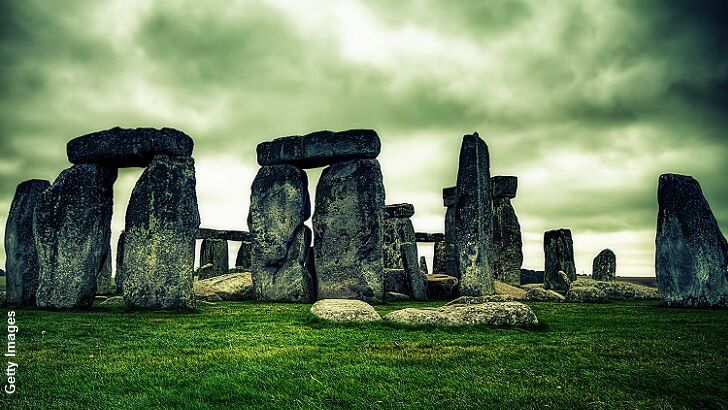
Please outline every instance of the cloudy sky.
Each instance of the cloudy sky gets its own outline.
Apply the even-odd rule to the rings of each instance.
[[[653,275],[657,175],[666,171],[694,175],[700,182],[724,232],[728,232],[728,37],[725,1],[544,1],[540,0],[440,1],[272,0],[250,1],[14,1],[0,1],[0,213],[6,216],[17,183],[30,178],[54,179],[67,164],[64,144],[73,137],[113,126],[172,126],[194,137],[202,226],[245,229],[250,187],[257,169],[254,146],[263,140],[322,129],[375,128],[383,141],[382,162],[388,203],[411,202],[417,207],[414,222],[417,231],[443,231],[442,188],[454,185],[461,135],[477,130],[490,146],[492,174],[519,176],[519,193],[514,202],[524,233],[525,267],[543,267],[542,231],[560,227],[573,229],[578,272],[591,272],[591,258],[606,246],[616,251],[620,275]],[[125,206],[140,169],[122,169],[115,190],[114,234],[122,229]],[[312,186],[321,171],[310,172]]]

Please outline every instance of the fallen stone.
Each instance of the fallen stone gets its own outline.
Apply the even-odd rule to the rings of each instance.
[[[253,278],[256,296],[259,300],[285,302],[314,302],[316,293],[314,280],[304,265],[311,242],[311,231],[304,223],[309,217],[311,212],[307,177],[304,171],[291,165],[271,165],[261,167],[252,184],[250,209],[248,223],[253,239]]]
[[[38,256],[33,231],[33,212],[42,193],[50,187],[50,182],[43,180],[32,179],[21,183],[17,186],[13,200],[10,207],[5,230],[6,274],[6,296],[8,305],[35,306],[38,285],[39,267]]]
[[[531,301],[548,302],[562,302],[565,298],[564,296],[552,290],[547,290],[542,287],[538,286],[533,286],[535,287],[528,288],[525,296],[525,300]]]
[[[170,128],[155,129],[151,128],[145,128],[127,129],[116,127],[108,130],[96,132],[75,138],[67,143],[67,152],[69,161],[74,164],[91,163],[100,164],[115,168],[124,167],[147,167],[156,155],[164,155],[190,157],[193,149],[193,141],[189,136],[178,130]]]
[[[429,300],[452,300],[457,294],[458,279],[452,276],[443,274],[431,274],[426,275],[427,285],[427,296]]]
[[[315,303],[310,310],[313,315],[320,319],[338,323],[361,322],[369,322],[380,321],[381,317],[377,311],[370,305],[360,300],[338,299],[323,299]]]
[[[249,270],[253,269],[252,268],[252,257],[253,249],[252,242],[242,241],[239,249],[237,254],[235,266]]]
[[[443,241],[439,241],[434,244],[433,260],[433,264],[432,273],[446,274],[446,243],[443,239]]]
[[[253,300],[255,297],[255,291],[251,272],[243,272],[241,273],[230,273],[213,277],[208,279],[200,280],[194,282],[193,289],[196,299],[210,301],[236,301]]]
[[[391,302],[410,301],[411,299],[408,295],[400,293],[392,292],[385,292],[385,300],[389,302]]]
[[[608,299],[613,300],[655,300],[659,299],[659,295],[657,289],[631,283],[618,281],[598,281],[590,279],[578,279],[570,284],[571,289],[582,287],[595,287],[604,291]]]
[[[656,263],[655,267],[659,294],[664,305],[671,306],[702,307],[728,307],[728,243],[721,231],[698,182],[690,176],[671,174],[664,174],[659,177],[658,198],[658,217],[656,241]]]
[[[593,262],[592,277],[594,280],[607,281],[613,281],[616,277],[616,257],[613,251],[609,249],[604,249],[594,258]]]
[[[200,264],[203,265],[211,264],[211,268],[199,272],[198,275],[200,279],[204,279],[225,274],[229,270],[228,253],[228,245],[226,240],[220,239],[203,239],[201,244],[200,253]]]
[[[125,306],[124,300],[122,296],[112,296],[102,301],[99,305],[104,306]]]
[[[568,290],[569,286],[569,282],[576,279],[576,271],[574,261],[573,241],[571,231],[567,229],[558,229],[545,232],[544,237],[545,266],[544,279],[544,289]],[[570,281],[564,281],[563,277],[559,274],[559,270],[565,272]]]
[[[413,216],[415,212],[414,205],[407,203],[402,203],[398,204],[385,205],[384,216],[385,219],[392,218],[409,218]]]
[[[491,182],[492,198],[500,198],[511,199],[516,197],[518,182],[517,177],[513,176],[495,176],[491,178]]]
[[[420,232],[416,232],[415,235],[416,242],[427,243],[437,242],[444,241],[445,237],[443,233],[432,233]]]
[[[447,303],[445,306],[460,305],[470,305],[493,302],[512,302],[516,300],[513,296],[509,295],[505,295],[495,294],[496,295],[479,296],[475,297],[471,296],[462,296],[455,299]]]
[[[117,170],[100,165],[82,164],[73,166],[61,172],[51,187],[41,193],[35,208],[33,220],[33,228],[39,264],[39,284],[36,296],[37,307],[60,309],[91,307],[96,294],[97,275],[103,266],[104,256],[108,249],[111,231],[110,225],[113,206],[113,184],[117,176]]]
[[[196,239],[217,239],[229,241],[246,242],[252,241],[252,237],[251,233],[246,231],[228,230],[220,230],[208,228],[199,228],[196,235]]]
[[[495,290],[496,294],[501,295],[507,295],[512,297],[516,300],[523,300],[526,295],[526,291],[522,288],[498,281],[495,281]]]
[[[516,327],[529,328],[538,325],[538,320],[531,308],[521,302],[483,302],[485,303],[447,306],[435,309],[420,309],[410,308],[394,311],[385,316],[384,319],[395,323],[411,325],[457,326],[466,325],[487,325],[499,327]]]
[[[604,291],[594,286],[587,286],[583,287],[572,287],[566,294],[565,302],[584,303],[605,303],[609,301],[608,297]]]
[[[320,131],[301,136],[291,136],[278,138],[272,141],[260,143],[257,147],[257,156],[258,164],[262,166],[288,164],[303,168],[315,168],[342,162],[361,159],[374,159],[379,155],[381,148],[381,142],[375,130],[359,129],[353,129],[339,132]]]
[[[182,309],[195,307],[192,288],[195,253],[195,237],[199,228],[200,218],[197,204],[194,162],[192,158],[157,155],[140,177],[134,188],[127,209],[123,261],[125,275],[123,289],[124,300],[129,307],[148,309]]]
[[[323,170],[316,191],[316,203],[313,224],[316,239],[314,246],[319,299],[350,298],[371,301],[381,301],[384,295],[383,276],[383,229],[384,189],[381,170],[377,160],[354,160],[335,164]]]

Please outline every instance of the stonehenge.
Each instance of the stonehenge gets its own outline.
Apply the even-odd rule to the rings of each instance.
[[[418,255],[416,235],[411,218],[415,212],[413,204],[399,204],[387,205],[384,209],[383,232],[383,260],[385,271],[385,292],[393,292],[407,295],[413,299],[422,300],[426,299],[425,278],[421,272],[418,263]]]
[[[260,143],[257,147],[257,156],[258,164],[262,166],[288,164],[304,169],[322,167],[351,160],[368,159],[376,159],[381,149],[381,143],[378,135],[374,130],[360,129],[353,129],[339,132],[325,131],[318,131],[302,136],[291,136],[278,138],[272,141]]]
[[[616,277],[616,256],[612,250],[608,249],[604,249],[594,258],[592,268],[592,279],[600,281],[614,281]]]
[[[517,184],[517,177],[511,176],[493,176],[491,182],[493,205],[493,252],[494,278],[509,284],[520,285],[520,271],[523,260],[521,231],[519,222],[510,200],[516,196]]]
[[[203,239],[201,244],[200,253],[200,266],[211,264],[211,268],[201,271],[200,275],[200,279],[207,279],[215,276],[219,276],[227,273],[229,268],[228,255],[228,244],[226,240],[222,239]]]
[[[576,270],[574,260],[573,242],[570,229],[562,229],[564,228],[545,232],[544,237],[545,266],[544,277],[544,288],[557,290],[568,291],[570,282],[576,280]]]

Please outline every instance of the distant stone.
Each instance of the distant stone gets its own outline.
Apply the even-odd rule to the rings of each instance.
[[[655,267],[659,294],[664,304],[670,306],[704,307],[728,307],[728,242],[721,232],[714,216],[698,182],[690,176],[671,174],[664,174],[659,177],[658,198],[658,217],[656,241],[656,263]]]
[[[609,301],[608,297],[604,291],[596,287],[590,286],[584,287],[572,287],[566,294],[565,302],[584,303],[605,303]]]
[[[445,207],[450,207],[455,205],[457,201],[457,187],[449,187],[443,189],[443,203]]]
[[[360,322],[369,322],[380,321],[381,317],[377,311],[370,305],[360,300],[336,299],[323,299],[315,303],[310,310],[313,315],[318,318],[324,320],[337,323]]]
[[[522,288],[498,281],[495,281],[495,288],[496,294],[501,295],[507,295],[512,297],[516,300],[523,300],[526,295],[526,291]]]
[[[443,189],[443,204],[447,207],[445,215],[444,240],[445,244],[444,257],[445,255],[445,269],[442,273],[456,276],[459,275],[457,260],[458,262],[457,251],[455,243],[456,232],[455,225],[455,207],[457,196],[456,187],[452,187]]]
[[[229,270],[228,253],[228,245],[226,240],[220,239],[203,239],[201,244],[200,253],[200,264],[203,265],[211,264],[213,266],[199,275],[200,279],[204,279],[225,274]]]
[[[491,253],[493,232],[492,222],[493,218],[490,185],[489,158],[488,146],[477,134],[463,136],[459,159],[459,164],[457,176],[457,198],[454,217],[455,231],[454,241],[456,254],[457,273],[447,272],[459,277],[460,294],[466,296],[482,296],[494,293],[493,261]]]
[[[103,260],[101,268],[97,274],[96,280],[97,284],[96,289],[96,295],[107,295],[115,292],[116,288],[112,274],[112,256],[110,244],[108,244],[103,256],[102,257]]]
[[[123,259],[124,249],[125,233],[123,230],[120,234],[117,244],[116,263],[115,284],[116,288],[116,292],[123,293],[123,284],[125,275],[124,272]]]
[[[402,203],[398,204],[385,205],[384,216],[386,218],[409,218],[413,216],[415,212],[414,205],[407,203]]]
[[[462,296],[455,299],[447,303],[445,306],[460,305],[470,305],[493,302],[512,302],[516,300],[513,296],[496,294],[495,295],[479,296],[475,297],[471,296]]]
[[[594,280],[607,281],[613,281],[616,277],[616,257],[613,251],[609,249],[604,249],[594,258],[593,262],[592,277]]]
[[[304,171],[291,165],[268,165],[260,168],[252,184],[250,209],[248,223],[253,239],[253,279],[256,295],[259,300],[286,302],[314,302],[316,293],[314,281],[309,272],[304,266],[311,243],[311,230],[303,223],[309,218],[311,210],[307,177]]]
[[[17,186],[7,219],[5,231],[6,273],[6,297],[9,305],[35,306],[36,294],[38,287],[39,266],[38,257],[33,231],[33,213],[41,194],[51,186],[48,181],[34,179],[23,182]]]
[[[613,300],[655,300],[660,298],[656,289],[645,286],[619,281],[598,281],[590,279],[582,279],[580,278],[570,284],[570,289],[582,287],[595,287],[604,291],[608,299]]]
[[[67,152],[69,161],[74,164],[91,163],[101,164],[111,167],[147,167],[156,155],[164,155],[190,157],[193,149],[193,141],[189,136],[178,130],[170,128],[164,128],[160,130],[152,128],[145,128],[127,129],[117,127],[107,130],[96,132],[75,138],[67,143]]]
[[[451,300],[456,297],[457,291],[458,279],[452,276],[443,274],[431,274],[426,275],[427,285],[427,295],[429,300]]]
[[[288,164],[303,168],[312,168],[325,166],[340,162],[362,159],[374,159],[379,155],[381,148],[381,142],[375,130],[359,129],[353,129],[339,132],[320,131],[301,136],[292,136],[278,138],[272,141],[260,143],[257,147],[257,156],[258,164],[262,166]]]
[[[230,273],[217,276],[207,279],[195,281],[193,287],[195,298],[199,300],[216,301],[238,301],[251,300],[255,298],[255,291],[251,272],[243,272],[241,273]]]
[[[576,279],[576,272],[574,258],[573,241],[570,229],[558,229],[545,232],[544,237],[545,266],[544,281],[544,289],[568,290],[570,282]],[[569,281],[564,281],[559,271],[565,272]]]
[[[446,243],[443,239],[443,241],[439,241],[434,244],[433,260],[433,264],[432,273],[437,273],[446,274]]]
[[[385,218],[383,222],[383,248],[384,268],[399,269],[404,267],[402,259],[402,246],[406,243],[416,243],[414,227],[410,218]],[[416,247],[411,249],[415,252],[414,256],[417,260],[417,252]]]
[[[497,280],[514,285],[520,285],[520,271],[523,260],[521,227],[514,209],[509,198],[515,197],[515,183],[513,183],[512,190],[506,195],[501,194],[493,197],[493,254],[494,276]],[[512,185],[497,181],[516,181],[516,177],[491,177],[493,187],[504,190],[503,185]]]
[[[107,298],[100,303],[101,306],[125,306],[124,300],[122,296],[113,296],[108,298]]]
[[[420,270],[423,275],[425,275],[429,274],[429,270],[427,264],[425,256],[421,256],[419,262]]]
[[[410,301],[411,299],[408,295],[400,293],[392,292],[385,292],[385,300],[389,302],[391,302]]]
[[[409,283],[409,292],[406,293],[415,300],[427,300],[427,283],[425,275],[421,270],[417,260],[417,248],[415,243],[408,242],[402,245],[402,257],[404,266],[404,270],[407,276]]]
[[[89,164],[73,165],[62,172],[51,186],[40,195],[34,212],[33,227],[39,263],[39,285],[36,295],[36,305],[44,308],[65,309],[91,307],[96,294],[97,277],[109,247],[111,230],[110,225],[113,206],[113,184],[117,176],[117,170],[100,165]]]
[[[525,300],[531,301],[548,302],[562,302],[565,298],[564,296],[552,290],[547,290],[542,287],[532,287],[527,289]]]
[[[487,325],[499,327],[516,327],[529,328],[538,325],[538,320],[531,308],[521,302],[486,302],[482,303],[446,306],[435,309],[420,309],[410,308],[394,311],[385,316],[384,319],[395,323],[411,325],[455,326],[470,325]]]
[[[242,241],[238,251],[236,259],[235,266],[249,270],[251,269],[252,265],[252,255],[253,249],[252,242]]]
[[[219,239],[228,241],[247,242],[252,241],[252,237],[251,233],[246,231],[232,230],[222,230],[207,228],[199,228],[196,235],[196,239]]]
[[[443,233],[432,233],[420,232],[416,232],[415,237],[417,242],[423,242],[427,243],[443,241],[446,239]]]
[[[544,271],[538,271],[527,269],[520,269],[520,285],[533,284],[544,284]]]
[[[192,158],[157,155],[135,184],[127,209],[123,260],[125,277],[123,288],[124,300],[128,306],[145,309],[182,309],[195,307],[192,288],[195,253],[195,238],[200,222],[197,200],[194,162]]]
[[[313,225],[316,239],[314,246],[319,298],[350,298],[371,301],[381,301],[384,295],[383,276],[383,232],[384,188],[380,166],[377,160],[353,160],[332,165],[323,170],[316,189],[316,205],[313,217]]]
[[[518,179],[514,176],[493,176],[491,180],[492,198],[504,198],[511,199],[516,197],[517,188],[518,184]]]

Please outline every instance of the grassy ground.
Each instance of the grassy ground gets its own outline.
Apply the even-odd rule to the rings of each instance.
[[[19,332],[17,394],[1,396],[7,408],[67,409],[72,408],[274,408],[406,409],[569,408],[728,408],[728,311],[664,309],[651,302],[592,305],[530,303],[545,327],[536,331],[474,327],[452,329],[406,328],[382,324],[341,326],[318,322],[309,315],[309,305],[267,304],[248,302],[203,306],[199,312],[180,314],[160,312],[127,312],[122,308],[98,307],[91,311],[63,313],[26,309],[16,309]],[[412,305],[434,306],[438,303],[401,303],[378,307],[381,313]]]

